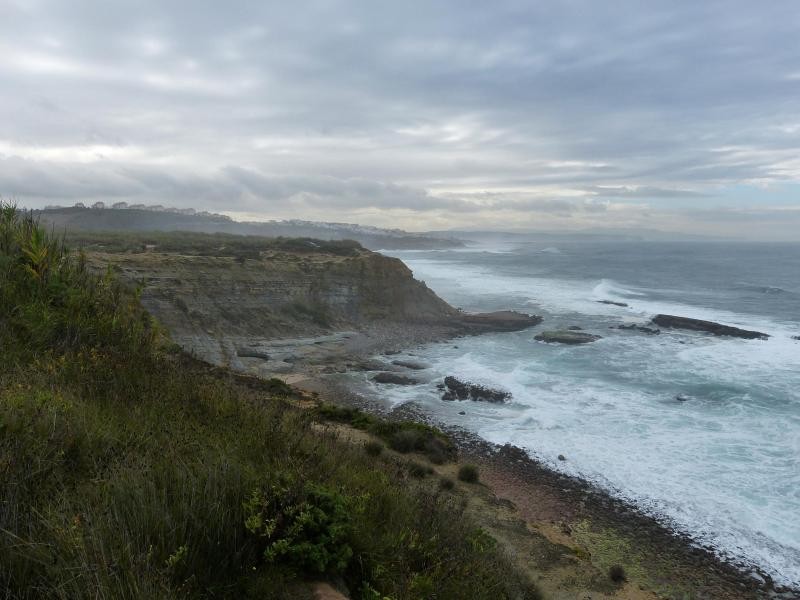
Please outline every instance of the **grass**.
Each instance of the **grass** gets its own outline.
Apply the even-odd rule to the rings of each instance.
[[[139,303],[136,291],[125,288],[111,274],[93,275],[82,258],[10,205],[0,208],[0,491],[0,589],[7,598],[289,598],[306,581],[324,579],[345,584],[355,598],[535,598],[537,592],[518,576],[505,557],[483,539],[455,497],[421,485],[410,488],[397,473],[359,448],[316,431],[310,416],[284,400],[293,391],[282,383],[242,377],[198,362],[177,351]],[[448,445],[439,432],[421,425],[386,423],[357,412],[343,413],[329,408],[320,411],[356,423],[388,441],[403,431],[416,431],[422,444]]]
[[[443,464],[454,459],[456,454],[455,447],[447,435],[440,430],[432,426],[411,421],[387,421],[379,419],[359,409],[350,407],[342,407],[331,404],[323,404],[315,410],[317,417],[324,420],[346,423],[356,428],[373,434],[384,440],[391,449],[404,454],[412,452],[418,452],[425,455],[433,464]]]
[[[458,471],[458,479],[464,482],[469,483],[477,483],[479,480],[479,473],[478,469],[475,465],[469,464],[465,464],[460,467]]]
[[[71,231],[66,234],[66,241],[75,247],[93,251],[115,253],[141,253],[153,250],[158,252],[200,256],[230,256],[242,263],[248,259],[259,259],[262,252],[285,252],[301,254],[331,254],[345,257],[358,255],[364,250],[359,243],[351,240],[322,240],[306,238],[261,237],[263,236],[181,231],[160,232],[155,231]]]

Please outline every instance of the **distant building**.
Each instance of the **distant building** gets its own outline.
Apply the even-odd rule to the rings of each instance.
[[[147,208],[146,205],[142,204],[135,204],[128,206],[129,211],[130,210],[144,210]]]
[[[129,205],[125,202],[117,202],[112,205],[111,208],[119,210],[120,209],[127,209]]]
[[[86,208],[85,204],[81,202],[77,202],[73,205],[74,207],[75,208]]]
[[[101,201],[98,201],[92,205],[92,209],[105,209],[105,203]]]

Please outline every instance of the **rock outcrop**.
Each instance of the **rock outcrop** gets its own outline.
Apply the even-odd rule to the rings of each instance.
[[[612,305],[620,307],[627,307],[630,306],[626,303],[617,301],[607,300],[599,300],[596,302],[603,304]]]
[[[511,397],[510,393],[506,391],[495,389],[472,383],[462,381],[452,376],[447,376],[444,380],[444,384],[440,386],[444,391],[442,395],[442,400],[449,401],[460,400],[483,401],[493,403],[503,403]]]
[[[174,246],[143,251],[101,251],[97,242],[87,257],[98,272],[110,267],[123,279],[142,287],[141,302],[169,332],[174,341],[199,358],[218,364],[268,376],[272,373],[307,372],[304,365],[321,365],[371,353],[396,342],[400,346],[460,335],[523,329],[538,324],[542,318],[509,311],[485,314],[467,314],[449,305],[418,280],[401,260],[366,250],[351,242],[343,251],[339,246],[305,240],[298,247],[289,240],[263,244],[259,251],[232,255],[226,244],[247,245],[239,239],[207,237],[190,238],[194,247],[178,236]],[[298,360],[285,360],[293,354]]]
[[[769,335],[761,332],[723,325],[715,322],[671,315],[659,314],[652,319],[652,323],[661,327],[704,332],[719,336],[728,336],[746,339],[756,339],[765,340],[769,338]]]
[[[372,378],[373,382],[384,384],[407,385],[414,385],[420,382],[416,380],[398,373],[388,372],[383,372],[375,374]]]
[[[578,331],[566,330],[558,330],[554,331],[546,331],[539,334],[534,337],[535,340],[550,343],[556,343],[572,345],[576,345],[590,343],[601,339],[601,336]]]
[[[513,311],[496,311],[498,312],[474,314],[462,314],[461,321],[465,329],[470,333],[480,333],[486,331],[516,331],[526,329],[532,327],[541,323],[543,319],[539,316],[526,314]]]
[[[652,335],[657,335],[662,332],[656,328],[652,328],[637,324],[618,325],[618,329],[625,330],[631,330]]]

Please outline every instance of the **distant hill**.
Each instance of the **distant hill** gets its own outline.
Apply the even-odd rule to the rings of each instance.
[[[224,215],[195,211],[191,209],[171,209],[158,206],[150,207],[141,205],[108,207],[95,205],[95,207],[50,207],[34,212],[42,223],[59,230],[66,229],[73,231],[181,231],[215,233],[225,233],[271,237],[298,237],[328,240],[354,240],[371,250],[388,249],[396,250],[411,249],[442,249],[463,247],[466,243],[452,237],[415,234],[396,229],[387,229],[344,223],[330,223],[295,220],[256,222],[237,222]]]

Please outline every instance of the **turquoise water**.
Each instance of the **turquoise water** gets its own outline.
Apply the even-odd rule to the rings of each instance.
[[[535,330],[467,338],[413,350],[414,358],[430,365],[421,375],[425,383],[409,387],[368,385],[389,404],[416,400],[441,421],[460,424],[493,442],[516,444],[557,470],[589,479],[744,567],[757,566],[784,584],[800,585],[800,342],[791,338],[800,334],[800,245],[692,243],[550,241],[539,243],[486,245],[465,251],[395,253],[431,288],[454,305],[477,311],[511,308],[543,315],[546,321]],[[692,332],[666,331],[656,337],[615,328],[622,323],[643,323],[658,312],[707,319],[771,334],[769,341],[720,338]],[[514,399],[504,406],[440,401],[435,385],[447,373],[511,391]],[[536,330],[576,326],[604,337],[596,343],[577,347],[549,345],[532,340]],[[598,300],[625,302],[628,308],[602,304]]]

